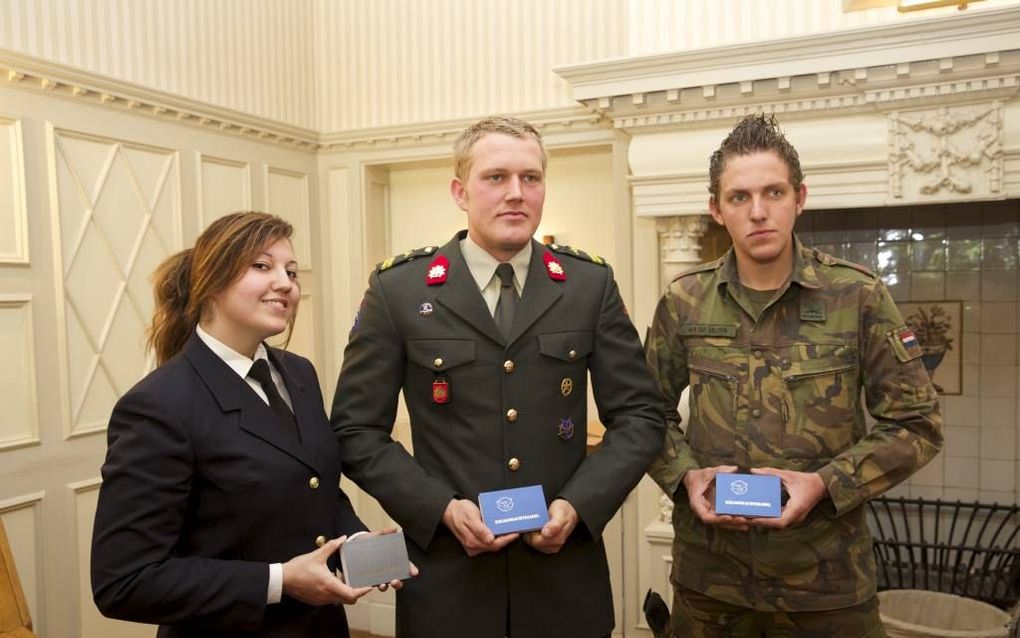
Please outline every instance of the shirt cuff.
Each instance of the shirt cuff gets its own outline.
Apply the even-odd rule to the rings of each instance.
[[[283,576],[282,563],[269,564],[269,576],[267,596],[267,604],[278,604],[282,598]]]

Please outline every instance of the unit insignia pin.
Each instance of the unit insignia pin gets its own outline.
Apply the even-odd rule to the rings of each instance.
[[[439,404],[445,404],[449,402],[450,398],[449,384],[446,379],[436,378],[433,383],[432,388],[432,398],[434,403]]]
[[[565,418],[561,419],[557,429],[557,437],[566,442],[574,436],[575,426],[570,416]]]
[[[561,395],[564,397],[568,397],[572,392],[573,388],[573,384],[572,379],[568,378],[564,378],[561,382],[560,387]]]

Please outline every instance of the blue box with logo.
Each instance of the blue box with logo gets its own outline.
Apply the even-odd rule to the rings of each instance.
[[[517,532],[534,531],[542,528],[549,518],[543,490],[541,484],[524,487],[479,493],[479,505],[483,520],[492,532],[498,536]]]
[[[748,517],[779,517],[781,513],[781,500],[782,496],[781,481],[779,476],[736,473],[717,473],[716,477],[715,512],[721,514]]]

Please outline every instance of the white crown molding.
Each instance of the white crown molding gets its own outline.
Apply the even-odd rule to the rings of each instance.
[[[629,95],[692,87],[720,85],[775,77],[775,68],[783,68],[786,76],[816,74],[834,70],[898,64],[931,58],[935,52],[942,58],[1017,48],[1017,35],[1020,31],[1020,6],[1001,9],[782,39],[647,56],[623,58],[601,62],[558,67],[553,70],[572,85],[574,99],[584,101],[618,95]]]
[[[98,74],[0,48],[0,72],[7,85],[15,88],[40,92],[68,99],[149,116],[162,120],[173,121],[259,141],[312,150],[319,147],[319,132],[299,127],[186,98],[167,92],[111,78]]]
[[[993,99],[1008,100],[1020,89],[1020,51],[1016,34],[1020,32],[1020,7],[957,16],[818,35],[559,68],[555,70],[573,85],[575,98],[612,118],[615,128],[704,126],[705,121],[722,120],[731,121],[749,113],[763,111],[789,115],[902,109],[919,106],[934,97],[945,103]]]
[[[13,88],[32,91],[109,108],[200,127],[207,130],[249,138],[257,141],[312,151],[336,153],[343,152],[388,151],[441,144],[448,146],[460,131],[477,121],[477,117],[337,132],[323,132],[294,126],[132,83],[0,48],[0,78]],[[530,122],[544,135],[586,133],[609,130],[608,121],[592,108],[578,105],[568,107],[513,114]]]
[[[458,119],[339,132],[323,133],[320,139],[320,145],[323,150],[337,152],[363,150],[376,150],[438,144],[450,145],[460,132],[477,121],[478,117]],[[581,132],[608,128],[602,121],[604,117],[593,109],[579,106],[533,111],[513,114],[535,126],[543,136],[556,133]]]

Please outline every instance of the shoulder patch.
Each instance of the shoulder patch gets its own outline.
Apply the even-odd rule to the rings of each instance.
[[[868,268],[862,265],[842,259],[813,248],[814,257],[819,263],[830,266],[840,266],[852,268],[866,275],[871,278],[877,278],[877,275]]]
[[[608,265],[605,259],[593,253],[590,253],[573,247],[554,243],[545,246],[550,250],[556,253],[566,255],[591,262],[599,265],[606,266]]]
[[[712,261],[700,265],[684,271],[674,277],[673,282],[688,276],[718,269],[721,265],[725,258],[725,254],[724,256]]]
[[[412,261],[416,258],[431,255],[437,250],[437,246],[428,246],[421,248],[407,251],[389,258],[381,262],[377,266],[377,271],[381,272],[398,265]]]
[[[902,326],[886,333],[887,339],[897,359],[903,364],[923,356],[923,351],[917,338],[912,329],[908,326]]]

